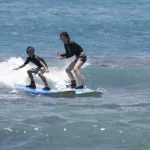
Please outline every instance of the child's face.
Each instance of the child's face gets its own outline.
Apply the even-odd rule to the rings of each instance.
[[[61,37],[60,35],[60,38],[64,44],[67,44],[68,42],[68,38],[62,35]]]
[[[29,57],[33,57],[34,54],[35,53],[31,51],[27,53]]]

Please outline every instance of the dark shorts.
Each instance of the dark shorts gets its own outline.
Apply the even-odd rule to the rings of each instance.
[[[85,63],[87,59],[87,55],[86,57],[85,53],[81,54],[80,56],[76,57],[75,62],[79,61],[83,61]]]

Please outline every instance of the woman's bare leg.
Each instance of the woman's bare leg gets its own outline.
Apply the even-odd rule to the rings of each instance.
[[[71,62],[69,66],[66,68],[66,72],[68,75],[71,81],[74,80],[74,76],[73,76],[72,72],[71,72],[76,64],[76,62],[74,61],[72,62]]]
[[[82,78],[81,74],[79,70],[82,66],[84,63],[83,61],[78,60],[73,69],[74,72],[77,77],[78,81],[78,85],[82,85]]]

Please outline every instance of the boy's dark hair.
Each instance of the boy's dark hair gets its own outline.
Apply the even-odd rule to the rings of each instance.
[[[68,38],[69,39],[70,39],[69,34],[67,32],[63,32],[59,35],[62,36],[64,36]]]
[[[26,49],[27,54],[29,52],[33,52],[34,54],[34,48],[32,46],[28,46]]]

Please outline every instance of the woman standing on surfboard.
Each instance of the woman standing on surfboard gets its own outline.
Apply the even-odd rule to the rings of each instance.
[[[86,62],[87,58],[81,46],[74,42],[75,41],[70,40],[70,38],[67,32],[63,32],[60,34],[60,38],[64,44],[64,47],[66,52],[65,54],[61,54],[58,52],[56,52],[57,55],[59,59],[66,59],[71,57],[75,55],[76,57],[74,61],[72,61],[66,69],[66,71],[68,75],[71,80],[71,88],[82,89],[83,87],[82,78],[81,74],[79,70],[85,62]],[[77,87],[76,80],[74,78],[74,77],[71,71],[73,70],[78,80],[78,85]]]

